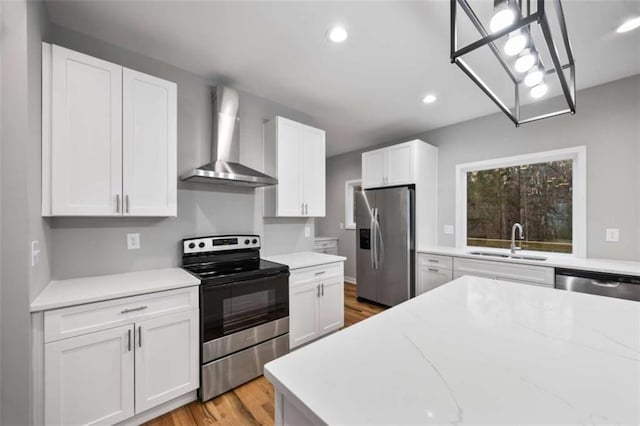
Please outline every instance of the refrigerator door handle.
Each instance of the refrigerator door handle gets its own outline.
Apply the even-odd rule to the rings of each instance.
[[[375,241],[376,241],[375,236],[375,224],[376,224],[375,220],[376,208],[372,208],[371,213],[370,234],[369,239],[370,237],[370,249],[371,265],[374,270],[377,269],[376,265],[376,261],[375,248],[376,250]]]
[[[376,249],[376,263],[378,270],[384,254],[384,244],[382,238],[382,233],[380,232],[380,228],[379,211],[376,207],[375,217],[376,229],[376,241],[375,245]]]

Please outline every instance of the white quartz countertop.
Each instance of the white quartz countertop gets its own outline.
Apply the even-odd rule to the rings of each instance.
[[[474,277],[462,277],[269,363],[265,367],[265,375],[286,398],[304,405],[325,424],[417,424],[496,425],[640,424],[640,303],[631,301]]]
[[[166,268],[126,273],[51,281],[32,303],[30,308],[31,312],[41,311],[82,304],[149,293],[199,285],[201,281],[191,274],[180,268]]]
[[[331,255],[313,252],[295,252],[297,253],[283,254],[263,257],[264,259],[270,261],[287,265],[291,270],[296,269],[344,261],[347,259],[342,256]]]
[[[537,260],[526,260],[495,257],[469,254],[467,250],[450,247],[444,247],[420,248],[417,253],[433,254],[460,257],[491,261],[514,263],[572,269],[607,273],[640,276],[640,262],[587,258],[578,258],[564,255],[550,256],[545,256],[549,258],[543,261]],[[477,251],[492,251],[492,249],[486,249],[478,248]],[[529,254],[537,255],[534,251]]]

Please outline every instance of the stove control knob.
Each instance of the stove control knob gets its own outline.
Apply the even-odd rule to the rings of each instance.
[[[257,239],[253,239],[252,242],[253,244],[257,244]]]
[[[244,241],[245,245],[248,245],[250,243],[249,239],[247,239]]]
[[[188,247],[191,249],[195,248],[195,243],[191,242],[192,243],[189,243]]]
[[[200,248],[204,248],[205,247],[205,243],[204,242],[200,242],[199,245]]]

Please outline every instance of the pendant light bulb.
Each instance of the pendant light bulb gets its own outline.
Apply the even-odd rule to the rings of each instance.
[[[537,85],[544,81],[544,70],[539,66],[535,66],[537,67],[532,68],[524,78],[524,82],[527,87],[532,87]]]
[[[530,92],[530,96],[535,99],[536,99],[540,98],[546,94],[548,90],[548,86],[544,83],[541,83],[531,88]]]
[[[506,0],[501,2],[498,6],[494,8],[494,13],[490,21],[490,29],[492,33],[497,32],[509,26],[515,22],[516,16],[515,12],[513,8],[509,6],[509,2]]]
[[[515,69],[518,73],[524,73],[528,71],[535,65],[537,61],[537,57],[536,53],[531,50],[533,49],[527,48],[521,52],[516,60],[514,65]]]
[[[521,30],[520,30],[510,33],[504,47],[504,51],[507,56],[516,56],[527,46],[528,40],[527,35]]]

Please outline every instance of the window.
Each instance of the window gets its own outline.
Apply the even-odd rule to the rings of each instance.
[[[345,181],[345,229],[356,229],[355,214],[355,193],[362,191],[362,182],[360,178],[356,180],[349,180]]]
[[[584,169],[586,152],[583,146],[564,150],[547,152],[467,164],[458,166],[457,210],[458,214],[457,226],[460,231],[457,240],[458,246],[506,249],[510,247],[512,225],[519,222],[524,228],[524,240],[519,242],[524,250],[572,254],[584,256],[586,252],[585,220],[586,216],[585,179]]]

